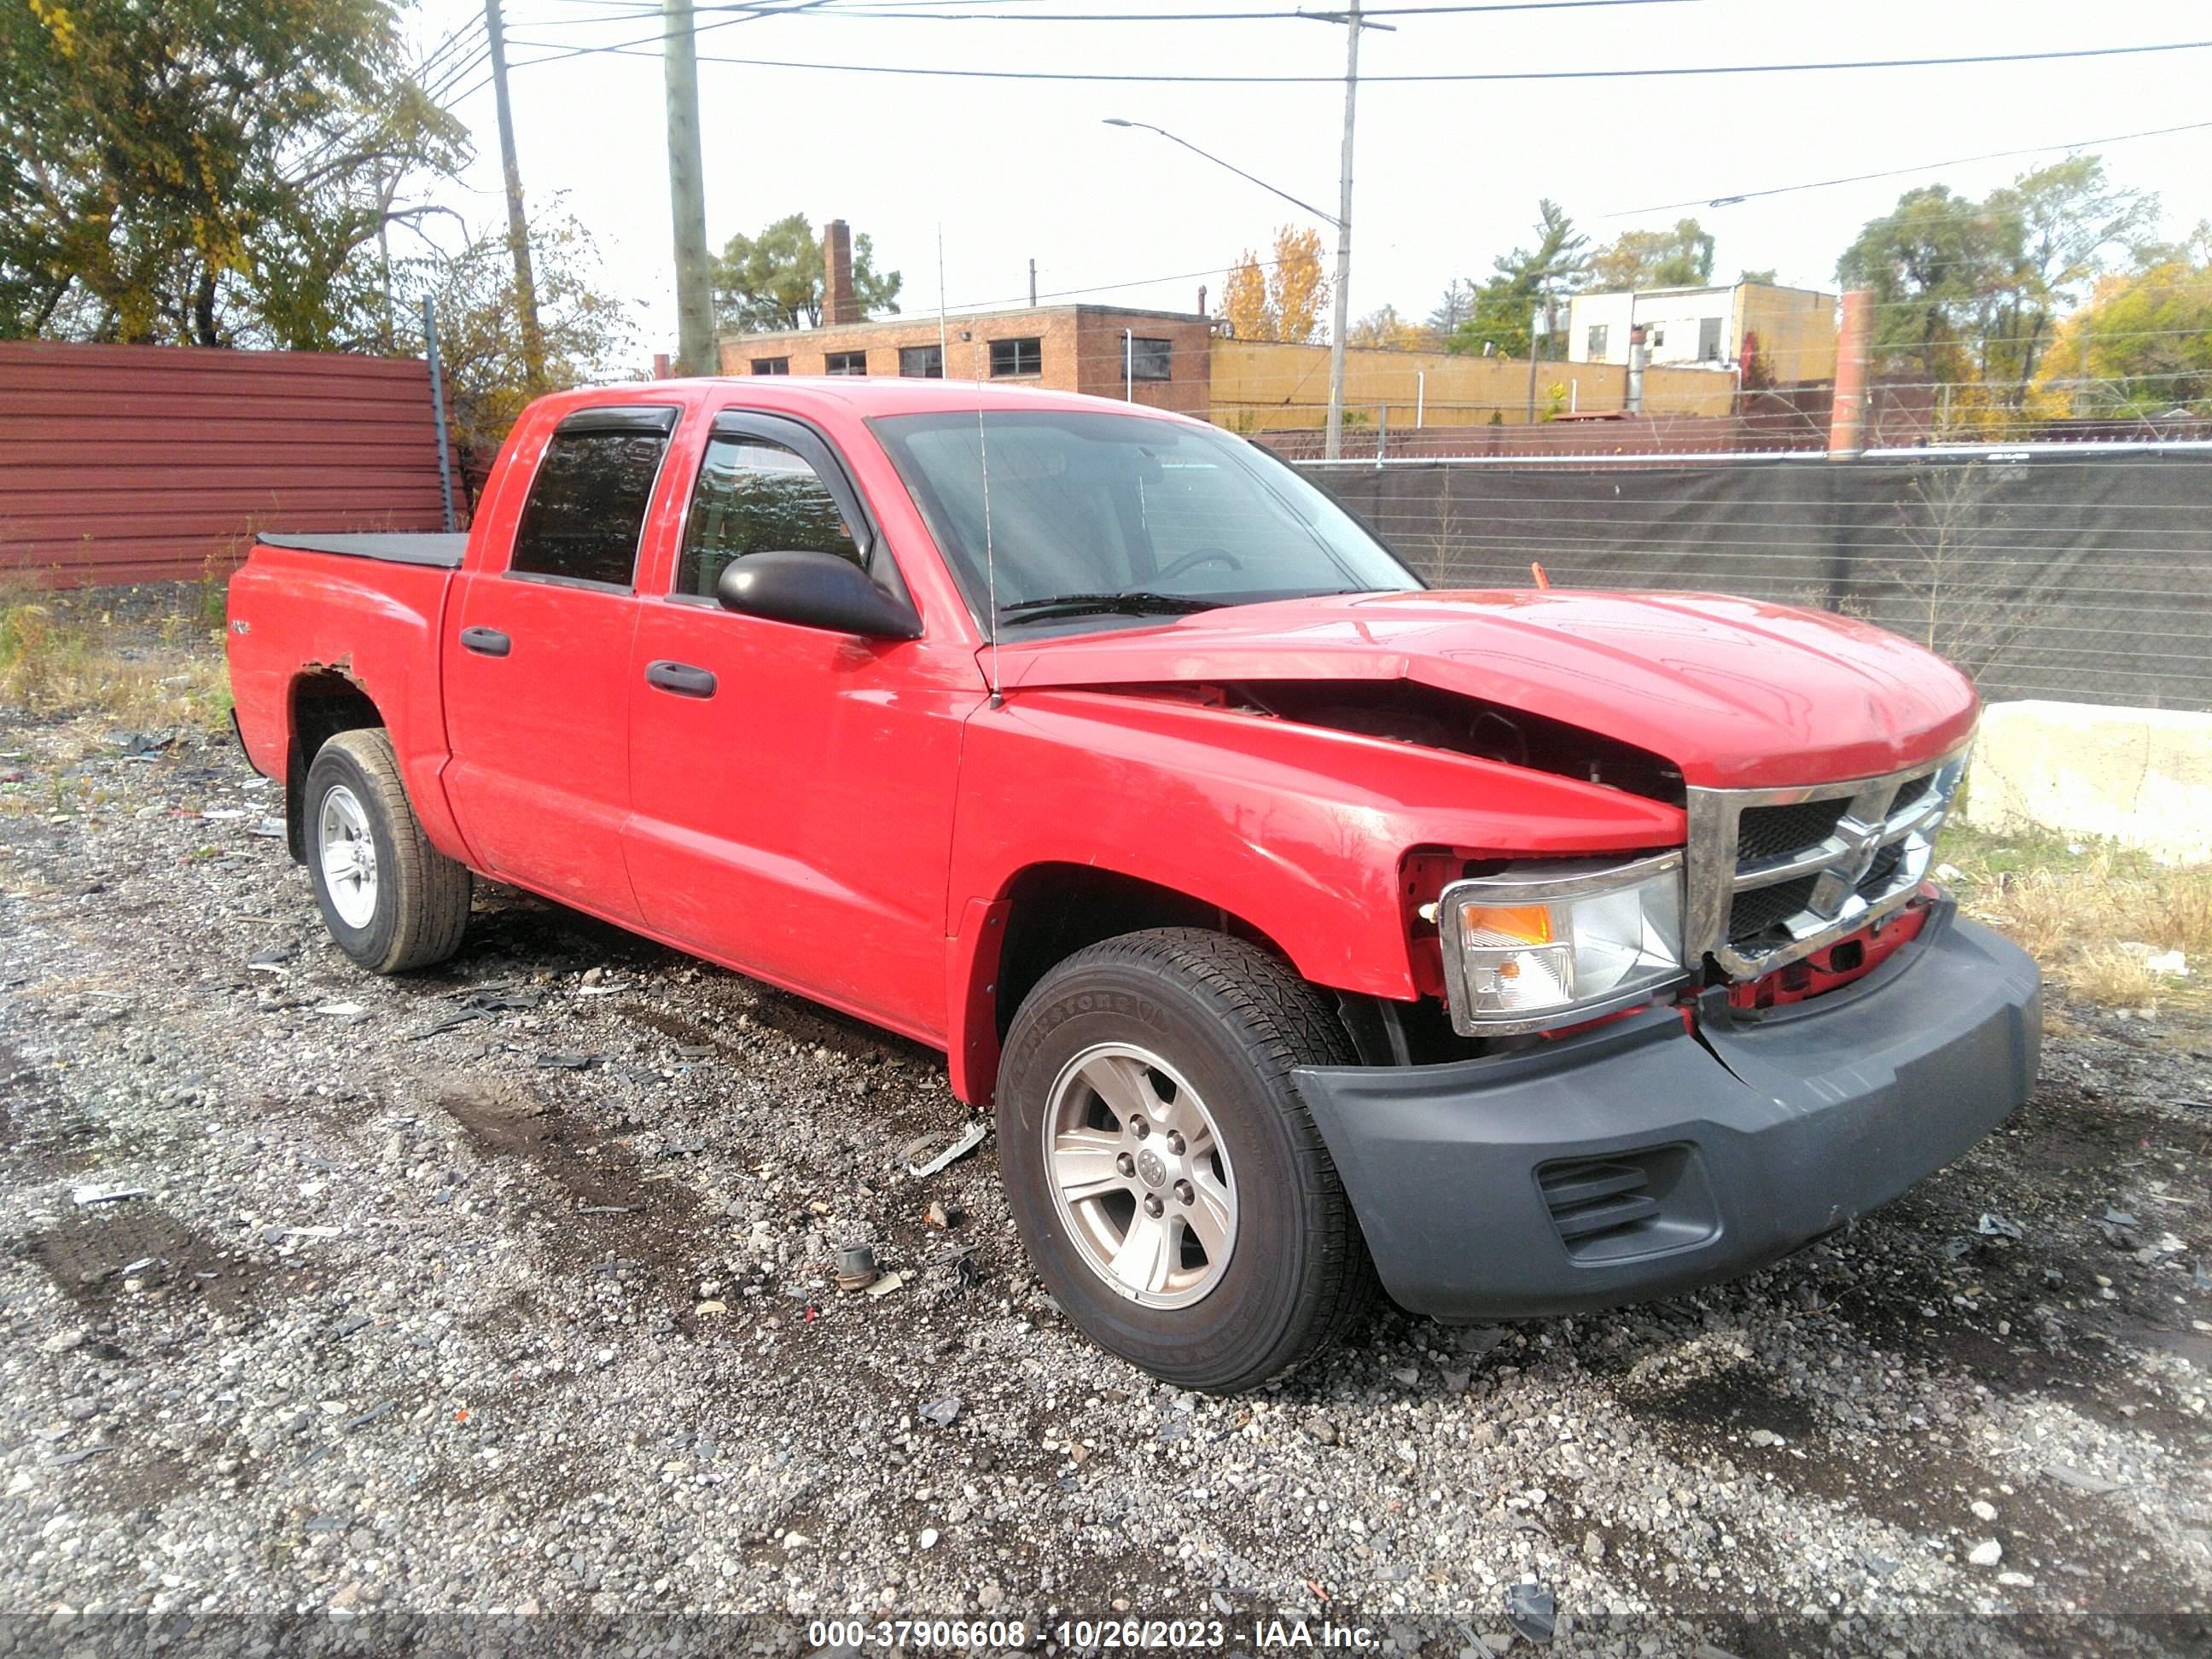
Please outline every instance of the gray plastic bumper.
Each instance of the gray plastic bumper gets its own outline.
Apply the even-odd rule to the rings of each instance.
[[[1817,1000],[1750,1018],[1710,1006],[1693,1036],[1674,1009],[1643,1012],[1582,1036],[1500,1057],[1429,1066],[1302,1068],[1295,1078],[1337,1164],[1386,1288],[1407,1309],[1449,1320],[1561,1315],[1660,1297],[1750,1272],[1889,1200],[1995,1130],[2027,1097],[2038,1070],[2040,975],[2025,952],[1944,904],[1919,936],[1859,982]]]

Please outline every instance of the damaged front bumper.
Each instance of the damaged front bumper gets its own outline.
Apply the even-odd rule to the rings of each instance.
[[[1504,1056],[1427,1066],[1300,1068],[1295,1079],[1337,1165],[1386,1289],[1407,1310],[1449,1320],[1565,1315],[1664,1296],[1753,1271],[1875,1208],[1965,1152],[2023,1103],[2036,1077],[2040,1034],[2039,971],[2022,951],[1944,904],[1936,906],[1920,935],[1862,980],[1813,1000],[1754,1013],[1735,1013],[1709,997],[1694,1035],[1674,1008],[1653,1008],[1583,1035]]]

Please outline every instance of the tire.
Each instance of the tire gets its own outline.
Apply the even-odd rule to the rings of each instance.
[[[1339,1338],[1370,1307],[1376,1290],[1371,1261],[1330,1157],[1291,1079],[1297,1066],[1353,1062],[1352,1042],[1328,1001],[1277,957],[1247,942],[1200,929],[1163,929],[1121,936],[1078,952],[1050,970],[1021,1005],[1003,1050],[995,1112],[1002,1180],[1033,1265],[1052,1295],[1092,1340],[1157,1377],[1181,1387],[1227,1395],[1280,1377]],[[1203,1151],[1209,1133],[1221,1158]]]
[[[440,853],[426,838],[406,797],[389,737],[380,727],[343,732],[326,741],[310,766],[302,798],[302,838],[319,908],[333,939],[353,962],[374,974],[397,974],[441,962],[456,951],[466,930],[472,882],[467,867]]]

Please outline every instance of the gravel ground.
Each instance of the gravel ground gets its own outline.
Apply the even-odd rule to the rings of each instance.
[[[1036,1285],[997,1192],[990,1145],[925,1179],[903,1169],[969,1125],[931,1053],[506,890],[481,890],[468,945],[441,970],[398,981],[361,975],[325,939],[307,884],[264,822],[281,805],[224,738],[9,717],[0,775],[0,1554],[7,1611],[954,1613],[1221,1618],[1234,1636],[1258,1609],[1352,1620],[1440,1653],[1509,1647],[1509,1596],[1549,1594],[1558,1643],[1634,1653],[1917,1650],[1932,1646],[2159,1651],[2201,1641],[2212,1591],[2206,1369],[2212,1364],[2212,1024],[2057,1007],[2041,1091],[2012,1127],[1874,1219],[1746,1283],[1615,1315],[1471,1330],[1382,1313],[1344,1350],[1259,1395],[1218,1401],[1160,1386],[1086,1345]],[[898,1279],[879,1295],[840,1292],[829,1259],[863,1238]]]

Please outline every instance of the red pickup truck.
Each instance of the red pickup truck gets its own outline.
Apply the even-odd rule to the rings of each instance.
[[[1961,916],[1927,875],[1978,717],[1972,687],[1936,657],[1856,621],[1714,595],[1429,589],[1322,492],[1264,451],[1199,422],[1081,397],[920,380],[673,381],[546,398],[518,422],[466,536],[264,536],[230,586],[228,648],[242,744],[285,791],[289,832],[336,942],[371,972],[423,968],[457,948],[478,871],[943,1048],[958,1097],[994,1109],[1006,1190],[1038,1273],[1103,1346],[1180,1385],[1229,1391],[1278,1376],[1343,1332],[1378,1285],[1407,1309],[1450,1321],[1591,1310],[1746,1273],[1853,1220],[1966,1150],[2022,1103],[2037,1069],[2039,977],[2021,951]]]

